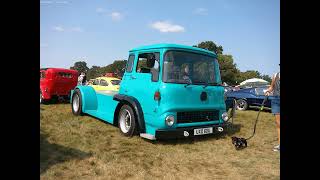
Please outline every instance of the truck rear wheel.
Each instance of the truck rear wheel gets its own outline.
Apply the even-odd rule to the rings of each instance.
[[[130,137],[137,133],[137,124],[135,118],[134,112],[130,106],[128,105],[123,105],[120,110],[119,112],[118,121],[118,126],[120,130],[120,131],[124,136],[128,136]]]
[[[71,108],[72,106],[72,113],[77,116],[80,115],[82,115],[82,103],[81,92],[77,89],[76,89],[73,94],[72,99]]]

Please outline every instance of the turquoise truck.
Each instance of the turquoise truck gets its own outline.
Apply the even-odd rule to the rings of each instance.
[[[121,133],[126,136],[140,135],[141,137],[152,140],[160,139],[185,138],[209,134],[214,134],[223,132],[225,127],[229,125],[229,116],[226,110],[224,88],[221,84],[220,72],[216,54],[210,51],[195,47],[173,44],[156,44],[154,45],[146,46],[135,48],[129,51],[129,55],[124,74],[121,82],[119,91],[96,91],[90,86],[77,86],[72,90],[70,102],[73,114],[78,115],[86,114],[90,115],[119,127]]]

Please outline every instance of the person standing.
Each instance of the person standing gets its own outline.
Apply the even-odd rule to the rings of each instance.
[[[83,73],[82,84],[82,85],[86,85],[87,80],[86,79],[86,75],[87,74]]]
[[[273,76],[272,81],[270,86],[265,93],[266,96],[270,96],[272,93],[272,97],[270,98],[271,102],[271,104],[272,114],[275,115],[276,125],[277,132],[278,136],[278,145],[274,146],[274,151],[280,151],[280,72],[273,74]],[[280,64],[279,65],[280,67]]]
[[[78,85],[82,85],[84,77],[84,73],[83,72],[79,75],[78,80]]]

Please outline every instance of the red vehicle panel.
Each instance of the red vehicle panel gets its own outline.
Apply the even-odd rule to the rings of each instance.
[[[77,85],[78,75],[79,75],[78,71],[74,70],[59,68],[44,68],[40,69],[40,102],[41,102],[52,99],[52,98],[61,97],[66,98],[70,95],[70,91]]]

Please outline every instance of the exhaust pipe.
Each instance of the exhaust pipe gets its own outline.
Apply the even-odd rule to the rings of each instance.
[[[223,132],[224,129],[222,127],[218,127],[217,129],[219,132]]]

